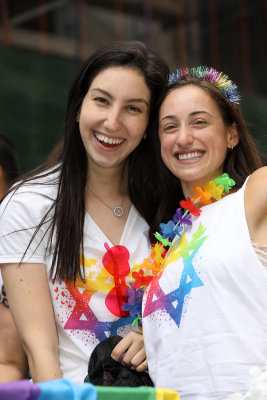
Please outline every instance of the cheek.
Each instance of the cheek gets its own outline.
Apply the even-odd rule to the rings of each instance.
[[[145,132],[146,129],[148,124],[148,115],[144,115],[140,122],[140,126],[142,131]]]
[[[148,120],[144,119],[134,123],[136,124],[131,123],[130,126],[129,126],[133,136],[134,137],[135,135],[136,139],[139,139],[140,136],[140,140],[142,139],[145,133],[147,126],[147,121]]]
[[[87,138],[85,134],[84,133],[83,129],[81,128],[81,124],[79,128],[80,132],[80,135],[83,145],[86,146],[86,142]]]
[[[173,141],[171,137],[172,136],[162,135],[164,136],[160,136],[161,150],[162,157],[165,154],[169,154],[171,151],[173,147]]]
[[[81,111],[80,115],[79,116],[79,125],[80,131],[83,130],[86,125],[86,117],[85,113]]]
[[[79,129],[80,135],[84,144],[85,144],[86,141],[88,141],[90,135],[89,134],[91,126],[90,122],[88,121],[87,114],[83,112],[83,113],[81,112],[79,119]]]
[[[172,141],[170,137],[166,136],[167,137],[160,137],[161,149],[161,156],[163,161],[167,167],[169,167],[171,160],[172,149],[173,147]]]
[[[86,129],[84,125],[84,123],[82,119],[80,119],[79,124],[79,129],[80,135],[82,139],[83,142],[83,144],[86,138]]]

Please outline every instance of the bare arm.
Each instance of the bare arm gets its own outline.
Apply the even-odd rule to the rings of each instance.
[[[126,366],[133,366],[139,372],[147,370],[148,366],[144,344],[143,335],[139,333],[133,331],[128,334],[116,345],[110,356],[118,362],[123,354],[123,361]]]
[[[27,377],[28,369],[27,357],[23,349],[21,341],[16,329],[9,309],[2,304],[0,304],[0,382],[13,381],[23,379]]]
[[[44,264],[37,264],[23,263],[19,266],[16,264],[2,264],[2,274],[11,312],[17,329],[21,337],[24,349],[27,355],[31,374],[34,382],[38,382],[56,379],[63,377],[59,366],[58,349],[58,340],[56,327],[48,283],[46,272],[46,268]]]
[[[267,245],[267,167],[263,167],[254,172],[249,179],[245,191],[245,208],[248,226],[251,238],[252,238],[262,245]]]

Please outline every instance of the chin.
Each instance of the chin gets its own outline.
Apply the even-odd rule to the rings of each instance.
[[[205,176],[208,176],[205,174],[199,174],[199,172],[197,171],[193,171],[189,173],[179,173],[175,174],[180,180],[185,182],[188,183],[189,183],[193,181],[201,179]]]

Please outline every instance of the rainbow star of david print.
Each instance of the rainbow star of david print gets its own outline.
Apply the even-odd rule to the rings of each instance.
[[[160,273],[153,279],[149,288],[143,312],[143,318],[144,318],[159,310],[164,311],[169,315],[179,328],[186,298],[190,295],[190,294],[193,289],[203,286],[203,283],[200,278],[193,265],[193,260],[202,245],[207,238],[204,234],[205,230],[200,222],[199,227],[188,244],[185,232],[176,248],[171,248],[164,264],[164,269],[171,263],[175,262],[181,257],[183,261],[183,268],[178,288],[166,294],[160,286],[160,279],[164,271]]]
[[[86,272],[86,276],[85,280],[77,279],[75,284],[72,282],[60,282],[54,285],[54,290],[59,307],[65,310],[69,310],[67,320],[64,324],[64,329],[74,331],[85,331],[94,336],[101,341],[110,336],[117,335],[120,329],[133,324],[135,317],[123,309],[123,305],[127,302],[126,290],[130,287],[128,285],[132,280],[132,273],[135,269],[130,270],[129,261],[129,252],[125,246],[114,246],[110,248],[105,243],[106,251],[101,261],[84,257],[84,267]],[[95,311],[90,303],[94,294],[98,292],[105,296],[104,305],[111,315],[111,320],[107,321],[103,321],[98,318]]]

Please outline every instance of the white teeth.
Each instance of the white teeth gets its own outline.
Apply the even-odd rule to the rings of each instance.
[[[191,152],[193,153],[179,154],[178,155],[179,160],[184,160],[189,159],[200,158],[203,154],[204,153],[196,152]]]
[[[95,131],[95,135],[96,137],[99,141],[113,145],[117,145],[122,143],[125,140],[121,139],[115,139],[107,138],[109,137],[102,135],[104,134],[96,133]]]

